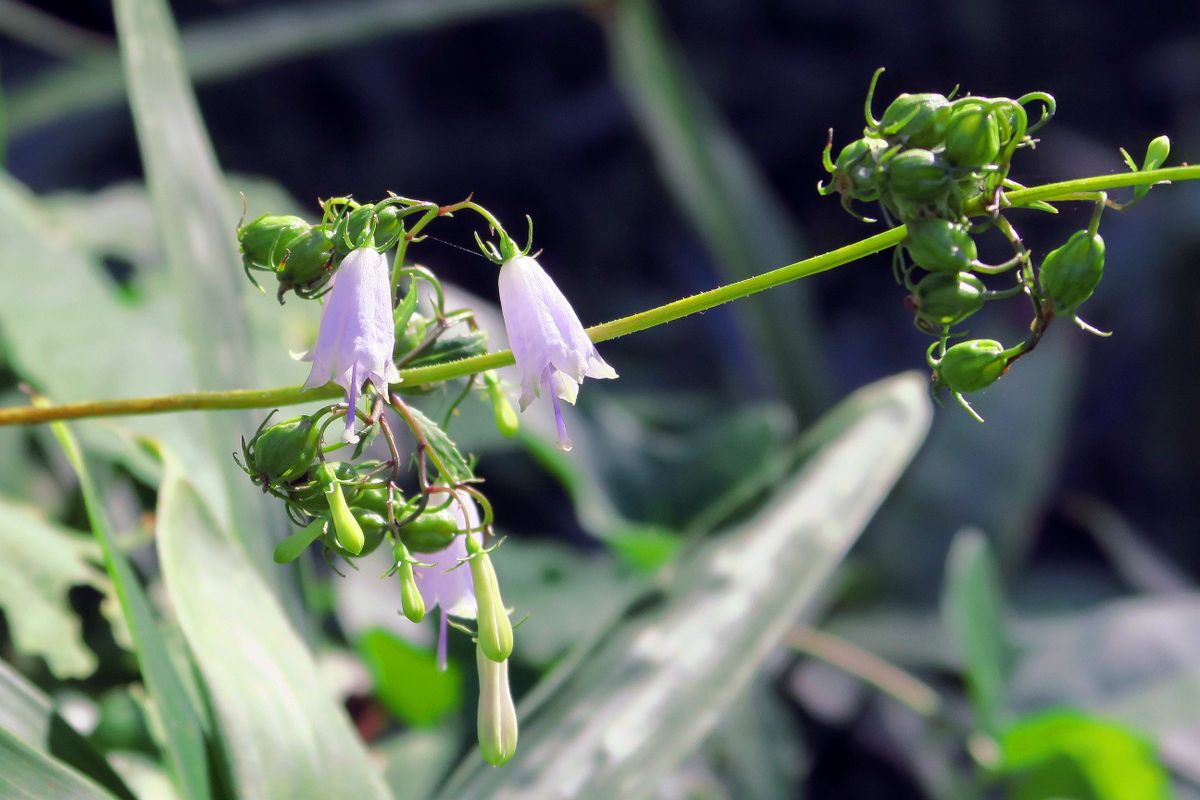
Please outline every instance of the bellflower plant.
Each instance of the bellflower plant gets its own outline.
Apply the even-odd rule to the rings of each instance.
[[[380,393],[386,393],[389,384],[398,382],[400,377],[392,360],[395,338],[387,258],[371,247],[362,247],[354,250],[345,257],[333,279],[333,285],[323,308],[316,345],[304,358],[314,363],[304,387],[315,388],[332,382],[344,387],[348,407],[343,441],[353,443],[359,441],[354,427],[357,402],[363,383],[369,379]]]
[[[499,293],[506,331],[521,379],[520,407],[522,411],[546,389],[550,396],[555,415],[558,447],[570,451],[572,444],[567,432],[559,400],[574,404],[583,378],[618,378],[616,371],[602,359],[567,299],[534,257],[518,252],[509,255],[502,263],[499,276]]]

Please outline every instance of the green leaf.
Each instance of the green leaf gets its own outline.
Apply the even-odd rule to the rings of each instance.
[[[396,34],[411,33],[466,23],[482,17],[548,8],[582,5],[582,0],[411,0],[402,4],[391,0],[364,0],[328,6],[315,4],[269,7],[192,24],[182,33],[183,51],[191,77],[198,84],[237,77],[278,64]],[[81,59],[79,63],[52,70],[22,86],[11,98],[11,138],[25,134],[41,126],[90,109],[117,104],[126,94],[116,53],[104,52]]]
[[[51,671],[61,677],[82,678],[92,673],[96,666],[96,658],[83,642],[79,619],[66,596],[71,586],[104,586],[104,576],[92,563],[100,555],[94,543],[72,531],[49,522],[32,509],[22,507],[0,497],[0,552],[4,553],[3,567],[0,571],[0,606],[4,609],[15,647],[20,652],[44,657]]]
[[[436,466],[448,482],[466,481],[472,477],[471,469],[455,444],[438,424],[424,415],[421,411],[410,405],[407,410],[427,442]]]
[[[25,743],[7,730],[0,729],[0,797],[11,800],[111,800],[114,796],[86,777],[59,761]]]
[[[388,797],[382,781],[346,716],[319,677],[314,659],[286,618],[277,598],[269,591],[241,548],[225,536],[175,461],[168,459],[166,479],[158,497],[157,532],[160,562],[166,588],[212,704],[235,796],[300,800],[349,796],[361,800]]]
[[[606,18],[615,76],[631,105],[635,120],[654,153],[665,182],[727,280],[743,279],[771,267],[793,262],[802,256],[802,247],[784,212],[785,205],[773,191],[744,148],[711,107],[674,42],[665,29],[656,3],[649,0],[623,0],[613,4]],[[766,354],[780,392],[808,413],[827,404],[829,390],[815,314],[805,285],[798,281],[736,304],[735,312],[752,334],[755,349]]]
[[[397,798],[428,798],[432,796],[440,779],[450,768],[461,753],[463,739],[458,725],[445,724],[435,729],[415,729],[384,739],[374,748],[374,752],[384,760],[386,780]]]
[[[947,562],[942,609],[944,623],[957,640],[962,655],[971,704],[977,727],[993,734],[998,733],[1009,714],[1006,687],[1011,658],[1006,630],[1000,580],[986,537],[978,530],[963,530],[955,537]]]
[[[437,657],[427,649],[416,646],[383,629],[371,629],[358,638],[356,646],[372,675],[376,696],[400,719],[409,725],[420,727],[434,725],[451,713],[458,711],[462,703],[463,677],[457,664],[449,663],[445,672],[438,670]]]
[[[673,560],[681,550],[683,543],[681,537],[667,529],[651,526],[627,526],[605,535],[605,542],[623,561],[639,571],[653,572]]]
[[[1164,800],[1171,796],[1167,773],[1157,760],[1154,747],[1139,734],[1121,725],[1071,710],[1060,710],[1025,718],[1006,731],[1000,739],[1002,757],[998,773],[1013,778],[1013,800],[1051,800],[1068,797],[1077,800]]]
[[[59,760],[91,778],[123,800],[135,800],[133,795],[104,757],[57,713],[51,700],[36,687],[27,681],[6,662],[0,661],[0,729],[7,731],[33,749]]]
[[[253,341],[243,303],[245,286],[234,234],[237,216],[225,195],[223,179],[208,139],[182,59],[177,32],[166,0],[113,0],[124,70],[149,194],[176,299],[176,311],[190,351],[190,359],[201,386],[210,390],[252,386]],[[278,575],[271,566],[271,525],[262,499],[235,469],[222,471],[231,507],[229,518],[217,517],[234,531],[254,563],[270,581]],[[226,457],[241,433],[256,427],[249,413],[203,414],[191,424],[207,432],[209,445],[218,458]]]
[[[195,800],[205,800],[211,796],[204,716],[193,703],[162,636],[148,600],[135,572],[115,540],[101,500],[96,490],[82,453],[66,423],[53,423],[53,430],[78,477],[88,516],[95,538],[100,547],[134,645],[143,680],[151,699],[150,710],[163,737],[162,744],[182,795]]]
[[[573,656],[523,703],[521,742],[513,761],[500,771],[486,767],[477,754],[471,754],[439,796],[444,797],[599,798],[638,797],[651,793],[712,729],[749,684],[795,621],[811,608],[819,592],[904,469],[926,433],[931,415],[925,379],[912,373],[862,389],[809,433],[805,444],[822,443],[800,470],[780,483],[770,502],[751,518],[691,549],[661,586],[642,593],[605,635]]]

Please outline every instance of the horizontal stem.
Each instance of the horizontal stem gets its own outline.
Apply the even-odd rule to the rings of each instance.
[[[229,390],[100,401],[88,401],[51,406],[0,408],[0,425],[38,424],[55,420],[203,410],[269,408],[337,398],[343,394],[337,385],[319,388],[285,387],[262,390]],[[733,283],[586,329],[593,342],[602,342],[658,326],[791,281],[833,269],[901,243],[907,230],[901,225],[849,245]],[[1200,179],[1200,166],[1185,166],[1076,179],[1008,192],[1005,196],[1010,206],[1065,199],[1081,192],[1133,186],[1164,181]],[[411,387],[449,380],[514,364],[512,351],[504,350],[450,362],[400,370],[402,384]]]

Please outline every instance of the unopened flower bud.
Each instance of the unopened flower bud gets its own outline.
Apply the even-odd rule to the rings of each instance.
[[[1001,143],[999,126],[996,116],[990,108],[974,103],[955,109],[946,124],[945,139],[945,154],[950,163],[959,167],[981,167],[993,163],[999,155]]]
[[[259,431],[250,442],[246,451],[248,469],[265,483],[274,484],[290,481],[303,475],[315,460],[320,444],[320,428],[311,416],[301,416],[279,422]]]
[[[488,554],[471,535],[465,537],[474,590],[478,607],[477,624],[479,649],[492,661],[500,662],[508,658],[513,649],[513,629],[500,594],[497,576]]]
[[[935,203],[945,196],[951,185],[950,173],[947,165],[943,159],[931,151],[923,149],[911,149],[896,154],[888,163],[888,189],[895,198],[902,203],[925,204]]]
[[[477,724],[477,735],[482,758],[493,766],[500,766],[512,758],[516,750],[518,738],[518,721],[509,683],[507,661],[498,662],[488,657],[481,647],[477,647],[477,666],[480,685]]]
[[[359,555],[363,550],[366,542],[364,533],[358,521],[350,510],[333,466],[329,464],[322,464],[317,473],[317,479],[322,488],[328,504],[330,516],[334,526],[337,545],[354,555]]]
[[[494,419],[497,430],[506,438],[513,438],[519,430],[519,419],[516,411],[505,392],[501,383],[493,372],[488,372],[483,375],[489,399],[493,407]]]
[[[983,306],[986,287],[979,278],[968,272],[949,273],[941,272],[928,275],[916,285],[912,297],[918,318],[934,326],[955,325],[978,311]]]
[[[440,551],[450,545],[458,530],[458,522],[452,510],[447,508],[436,511],[427,511],[400,528],[399,534],[408,548],[416,552],[427,553]]]
[[[949,348],[937,363],[936,370],[938,381],[952,391],[960,393],[973,392],[991,385],[1007,370],[1008,355],[1000,342],[993,340],[972,340],[959,343]]]
[[[950,103],[943,95],[932,93],[909,94],[905,93],[897,97],[886,109],[879,123],[879,131],[890,140],[910,147],[931,148],[941,143],[944,137],[945,121]]]
[[[246,266],[274,270],[294,241],[310,229],[310,225],[304,220],[295,216],[268,216],[264,215],[238,229],[237,234],[242,253],[243,261]]]
[[[401,602],[404,616],[414,623],[420,623],[425,616],[426,606],[415,577],[411,556],[403,542],[397,541],[394,546],[393,553],[400,582],[401,590]]]
[[[907,225],[907,235],[904,243],[913,261],[919,266],[932,272],[957,272],[969,270],[977,259],[977,249],[968,229],[965,225],[935,217],[909,221]]]
[[[1049,299],[1056,314],[1070,314],[1092,295],[1104,274],[1105,244],[1099,234],[1091,234],[1086,230],[1081,230],[1072,235],[1066,244],[1048,253],[1042,263],[1039,273],[1039,279],[1042,290]]]

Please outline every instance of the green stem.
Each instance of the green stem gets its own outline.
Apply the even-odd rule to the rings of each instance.
[[[53,406],[0,408],[0,425],[38,424],[55,420],[189,411],[280,407],[341,397],[343,390],[333,385],[315,389],[284,387],[262,390],[231,390],[100,401],[87,401]],[[907,230],[901,225],[849,245],[807,259],[651,309],[588,328],[588,334],[594,342],[602,342],[655,327],[794,280],[827,271],[902,243]],[[1186,166],[1082,178],[1007,192],[1005,206],[1020,207],[1039,201],[1073,200],[1079,193],[1163,182],[1200,179],[1200,166]],[[513,364],[512,351],[505,350],[440,364],[400,370],[403,385],[417,386],[466,376]]]

